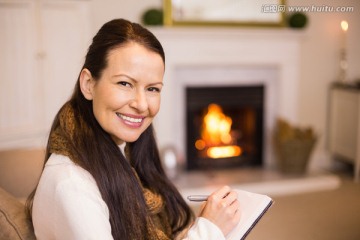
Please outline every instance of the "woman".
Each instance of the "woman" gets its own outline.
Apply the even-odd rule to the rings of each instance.
[[[165,66],[165,56],[161,45],[154,35],[139,25],[122,19],[117,19],[106,23],[95,36],[86,56],[84,65],[79,75],[72,97],[65,103],[56,116],[51,129],[46,152],[45,166],[33,199],[32,216],[35,232],[38,239],[195,239],[223,239],[239,221],[240,215],[236,193],[226,186],[213,193],[204,205],[199,217],[194,219],[192,212],[176,189],[166,176],[162,169],[151,123],[159,110],[160,104],[160,93],[163,86],[163,78]]]

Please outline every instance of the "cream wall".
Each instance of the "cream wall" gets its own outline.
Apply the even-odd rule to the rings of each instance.
[[[305,36],[302,46],[301,69],[301,79],[299,87],[299,108],[298,110],[299,122],[304,125],[311,125],[318,131],[321,137],[317,147],[317,152],[319,161],[327,162],[327,157],[326,153],[326,129],[327,115],[326,111],[327,107],[327,91],[331,82],[335,80],[338,75],[339,65],[339,54],[341,43],[342,32],[340,28],[340,24],[341,20],[348,20],[349,26],[347,44],[349,64],[348,75],[350,79],[360,79],[360,47],[359,43],[360,37],[360,2],[355,0],[341,0],[332,1],[320,0],[315,3],[319,6],[332,4],[332,6],[354,6],[354,13],[309,13],[309,26],[305,31]],[[289,1],[289,4],[302,4],[302,2],[311,2],[309,1]]]
[[[327,98],[328,90],[330,83],[335,80],[339,72],[339,60],[341,41],[343,33],[340,27],[340,22],[346,19],[349,23],[349,29],[347,35],[347,44],[349,64],[348,73],[349,79],[360,79],[360,45],[358,44],[360,39],[360,30],[359,26],[360,20],[360,2],[355,0],[337,0],[333,1],[319,0],[313,5],[320,6],[354,6],[354,12],[350,13],[332,13],[318,12],[308,13],[309,17],[309,25],[305,32],[305,37],[302,44],[301,71],[299,89],[299,104],[298,115],[300,124],[313,126],[319,134],[320,138],[316,150],[317,162],[313,161],[313,165],[326,165],[329,159],[326,153]],[[305,1],[296,0],[292,1],[288,1],[288,5],[300,5],[306,2],[315,2],[315,1]]]
[[[158,8],[162,8],[162,0],[145,0],[147,1],[139,0],[91,0],[92,4],[93,14],[92,22],[93,20],[94,31],[98,30],[101,26],[105,22],[114,18],[124,18],[135,22],[139,22],[141,18],[142,13],[147,9],[153,7]]]

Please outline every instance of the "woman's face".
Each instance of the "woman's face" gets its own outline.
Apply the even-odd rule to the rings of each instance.
[[[93,110],[95,117],[103,129],[110,134],[117,144],[136,141],[143,132],[149,127],[159,110],[160,104],[160,93],[163,86],[164,64],[160,55],[136,43],[129,43],[125,45],[110,51],[107,60],[107,66],[103,71],[101,77],[96,82],[92,78],[90,86],[91,96],[89,100],[93,100]]]

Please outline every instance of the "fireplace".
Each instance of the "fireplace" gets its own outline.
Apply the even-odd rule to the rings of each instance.
[[[264,97],[262,167],[269,168],[277,167],[272,146],[272,133],[277,117],[281,117],[295,123],[298,119],[298,92],[300,80],[300,70],[301,40],[305,34],[287,29],[259,29],[223,28],[153,28],[152,30],[162,43],[167,55],[166,68],[164,79],[165,86],[162,92],[161,110],[154,122],[156,133],[160,149],[170,147],[177,152],[177,158],[181,165],[186,165],[188,161],[187,157],[186,114],[184,105],[186,104],[186,89],[190,87],[242,87],[258,85],[264,86]]]
[[[245,166],[258,166],[262,164],[263,160],[263,147],[264,91],[264,85],[256,85],[252,86],[228,86],[206,87],[186,87],[186,150],[187,170],[217,169],[238,167]]]

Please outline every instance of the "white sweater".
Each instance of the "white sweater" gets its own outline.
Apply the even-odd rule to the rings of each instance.
[[[43,172],[34,198],[33,207],[33,222],[36,236],[38,240],[58,240],[62,239],[67,240],[112,240],[111,229],[109,218],[109,210],[102,198],[99,190],[95,181],[89,172],[79,166],[75,165],[68,157],[62,155],[52,154],[46,164]],[[225,240],[221,231],[216,225],[204,218],[198,217],[183,239],[188,240]]]

